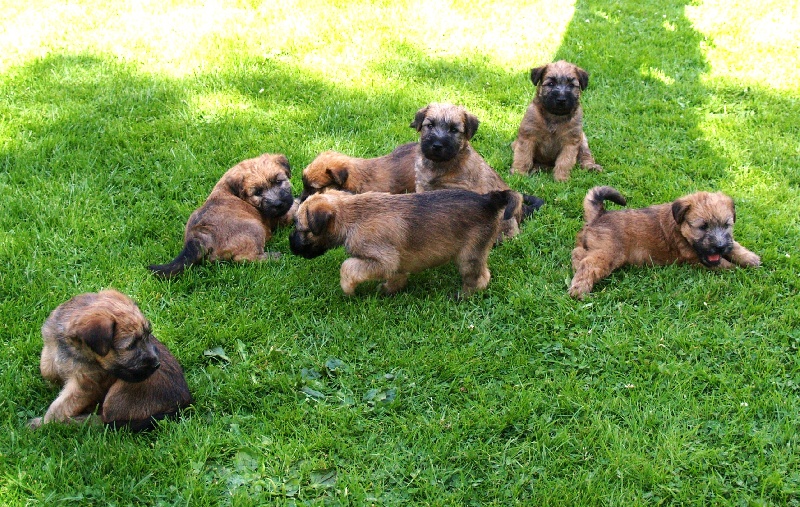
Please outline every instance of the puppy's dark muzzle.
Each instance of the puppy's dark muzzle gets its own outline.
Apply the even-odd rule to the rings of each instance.
[[[262,214],[268,217],[278,217],[284,215],[290,209],[293,204],[293,198],[290,191],[282,191],[277,201],[271,200],[266,200],[262,201],[261,210]]]
[[[292,233],[289,238],[290,251],[294,254],[309,259],[315,258],[324,254],[327,250],[326,246],[317,245],[304,240],[302,234],[295,230]]]
[[[445,137],[431,136],[431,137],[423,139],[420,144],[421,150],[425,157],[435,162],[441,162],[451,160],[457,153],[457,146],[453,143],[449,137]]]
[[[544,104],[546,110],[552,114],[559,115],[567,115],[572,113],[576,106],[577,102],[572,94],[564,91],[554,90],[545,97]]]

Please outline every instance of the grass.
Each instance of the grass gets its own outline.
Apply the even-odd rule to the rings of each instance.
[[[0,344],[0,502],[14,505],[800,505],[800,373],[799,224],[800,170],[799,12],[797,2],[581,0],[574,3],[474,2],[218,2],[0,1],[0,203]],[[487,292],[460,303],[448,299],[460,282],[452,265],[412,276],[408,289],[392,298],[379,297],[369,283],[348,299],[337,286],[342,250],[308,261],[288,254],[288,230],[279,231],[270,246],[286,255],[266,265],[203,265],[168,283],[154,279],[143,266],[169,260],[180,248],[184,223],[228,166],[265,151],[286,153],[293,166],[296,193],[302,169],[320,150],[335,149],[359,156],[379,156],[416,137],[408,125],[417,109],[434,100],[463,104],[482,121],[473,145],[516,188],[548,201],[516,239],[495,249],[489,258],[493,278]],[[26,419],[43,414],[56,393],[39,376],[40,326],[50,311],[73,294],[114,287],[136,298],[158,335],[181,361],[197,403],[180,418],[145,436],[90,427],[25,428]],[[569,258],[586,190],[597,183],[615,185],[636,208],[702,189],[724,190],[737,201],[736,239],[763,257],[761,269],[718,272],[682,267],[623,269],[599,284],[586,303],[568,298]],[[510,144],[532,91],[528,69],[559,57],[576,62],[592,74],[583,102],[590,145],[605,171],[599,175],[576,169],[568,183],[555,183],[550,175],[509,176]]]

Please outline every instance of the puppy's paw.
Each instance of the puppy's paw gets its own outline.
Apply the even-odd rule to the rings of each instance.
[[[600,165],[596,163],[590,163],[583,166],[586,170],[598,172],[602,172],[604,168]]]
[[[579,300],[583,300],[587,294],[591,292],[592,287],[587,285],[588,284],[573,281],[569,289],[569,295],[573,298]]]
[[[761,265],[761,261],[760,257],[756,254],[752,252],[747,252],[740,255],[736,260],[738,264],[742,266],[753,267],[757,267]]]
[[[27,426],[28,428],[33,430],[37,429],[42,426],[43,422],[43,417],[37,417],[31,419],[27,421]]]

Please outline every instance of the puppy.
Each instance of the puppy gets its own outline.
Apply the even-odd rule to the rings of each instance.
[[[312,259],[332,248],[343,245],[350,256],[341,266],[340,283],[345,294],[352,295],[359,284],[368,280],[386,280],[381,286],[383,293],[392,294],[406,287],[409,274],[453,261],[457,264],[462,280],[461,296],[468,296],[476,291],[485,289],[491,279],[486,260],[499,230],[501,216],[512,198],[513,191],[494,191],[484,195],[462,190],[444,190],[431,192],[394,195],[385,193],[349,194],[335,191],[311,196],[300,207],[295,218],[295,229],[290,236],[290,246],[292,253]]]
[[[392,194],[415,192],[415,176],[414,167],[416,156],[415,147],[417,143],[408,143],[398,147],[389,154],[381,157],[367,159],[352,157],[333,151],[326,151],[317,156],[303,171],[303,191],[300,197],[302,203],[309,195],[329,189],[342,190],[354,193],[362,193],[370,191],[394,193]]]
[[[483,194],[493,191],[510,190],[505,182],[473,148],[469,141],[476,133],[479,123],[479,119],[462,107],[449,104],[432,103],[418,110],[410,126],[419,132],[420,140],[415,164],[416,192],[444,189],[463,189]],[[519,231],[519,224],[529,215],[543,204],[542,200],[534,196],[524,195],[513,191],[507,215],[512,216],[504,220],[500,230],[504,237],[514,237]]]
[[[193,402],[180,365],[163,344],[152,335],[150,323],[130,298],[114,290],[105,290],[98,293],[87,293],[76,296],[56,308],[44,323],[42,330],[44,344],[40,365],[41,374],[47,380],[63,386],[61,392],[42,417],[29,421],[29,426],[35,428],[50,422],[75,422],[85,420],[97,409],[102,422],[115,426],[127,426],[135,432],[151,428],[156,420],[173,416]]]
[[[701,264],[710,268],[730,268],[734,265],[747,266],[760,266],[760,257],[733,240],[732,231],[735,220],[734,200],[722,193],[697,192],[680,198],[673,202],[637,209],[606,211],[603,204],[606,199],[623,206],[627,202],[615,188],[604,186],[590,189],[583,202],[585,225],[577,236],[576,246],[572,252],[572,264],[575,273],[569,290],[570,296],[581,299],[590,291],[595,283],[625,264],[644,265],[662,265],[674,263]]]
[[[542,167],[553,167],[554,180],[567,181],[573,166],[578,162],[586,170],[601,171],[602,167],[596,163],[589,148],[588,141],[582,127],[583,113],[580,103],[581,92],[588,86],[589,75],[586,71],[570,63],[562,60],[532,69],[531,79],[536,88],[536,95],[525,112],[518,132],[518,136],[512,145],[514,153],[511,172],[527,174]]]
[[[294,204],[290,180],[291,173],[288,159],[283,155],[264,154],[259,157],[242,161],[227,171],[216,185],[203,205],[192,213],[186,226],[184,238],[184,247],[174,260],[165,265],[150,265],[149,269],[158,277],[169,278],[181,273],[185,268],[206,259],[212,261],[258,261],[280,256],[276,253],[271,256],[264,252],[264,246],[277,226],[291,222],[291,210]]]

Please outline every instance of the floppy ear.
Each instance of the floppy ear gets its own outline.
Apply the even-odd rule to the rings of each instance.
[[[542,81],[548,65],[546,65],[531,69],[530,78],[534,85],[534,86],[538,86]]]
[[[310,231],[315,235],[320,236],[326,229],[330,221],[333,217],[332,213],[326,209],[322,208],[317,210],[310,210],[307,212],[308,224]]]
[[[233,195],[242,199],[245,197],[243,196],[244,190],[244,177],[237,175],[229,175],[226,179],[226,183],[230,191]]]
[[[332,169],[327,167],[326,172],[334,183],[340,187],[344,185],[349,175],[348,169],[344,168],[336,168]]]
[[[422,124],[424,120],[428,110],[429,105],[424,107],[418,110],[415,116],[414,120],[410,125],[410,127],[415,129],[419,132],[421,130]]]
[[[589,75],[583,68],[576,68],[576,72],[581,90],[585,90],[588,86],[589,79]]]
[[[290,179],[291,175],[291,168],[288,159],[285,155],[281,154],[282,155],[278,155],[275,159],[275,162],[282,166],[284,169],[286,174]]]
[[[682,199],[678,199],[672,203],[672,211],[673,217],[678,224],[682,223],[690,207],[691,206]]]
[[[112,347],[116,324],[116,322],[110,315],[100,315],[91,317],[83,324],[79,336],[94,352],[100,356],[106,356]]]
[[[472,138],[475,134],[477,130],[479,125],[479,121],[477,117],[469,112],[465,112],[464,115],[465,135],[468,140]]]

